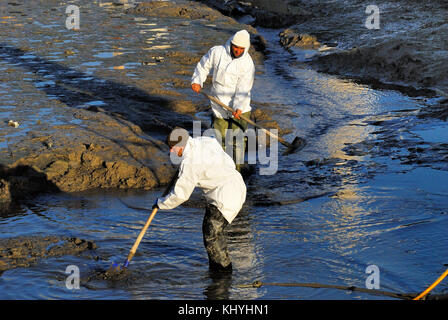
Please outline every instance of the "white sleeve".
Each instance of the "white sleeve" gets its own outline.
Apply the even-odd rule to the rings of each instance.
[[[201,59],[197,64],[191,79],[191,84],[196,83],[201,85],[201,87],[202,87],[208,76],[213,65],[213,63],[214,51],[212,47]]]
[[[182,164],[179,172],[179,176],[172,190],[168,195],[164,197],[159,199],[157,203],[159,208],[165,210],[173,209],[189,199],[196,186],[198,180],[198,176],[193,165],[189,164]]]
[[[253,85],[255,72],[255,68],[253,62],[248,69],[240,78],[237,85],[233,102],[233,107],[236,111],[236,109],[243,109],[250,106],[251,94],[251,90]]]

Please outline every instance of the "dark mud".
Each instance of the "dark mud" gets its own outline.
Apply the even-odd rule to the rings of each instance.
[[[349,145],[343,150],[350,156],[360,156],[389,157],[393,160],[397,160],[409,170],[419,167],[428,167],[438,170],[448,170],[448,143],[445,143],[443,136],[422,137],[423,131],[421,134],[419,128],[424,128],[425,123],[437,119],[444,121],[448,118],[446,102],[442,103],[417,110],[403,110],[387,116],[365,121],[367,124],[373,126],[378,129],[371,133],[370,139],[354,144]]]
[[[86,251],[97,249],[94,242],[78,238],[74,238],[53,236],[28,236],[26,237],[19,237],[11,239],[0,239],[0,274],[5,271],[10,269],[22,267],[29,267],[42,259],[67,255],[78,255]]]
[[[443,100],[438,104],[433,106],[429,106],[419,111],[418,117],[424,119],[439,119],[443,121],[447,121],[448,117],[448,100]]]
[[[294,47],[298,47],[304,49],[319,49],[322,45],[315,36],[313,36],[306,34],[299,34],[295,31],[291,29],[286,29],[279,34],[280,40],[281,45],[286,48]]]

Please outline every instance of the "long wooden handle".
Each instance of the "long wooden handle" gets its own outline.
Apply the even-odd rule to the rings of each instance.
[[[129,253],[127,258],[126,263],[129,263],[135,254],[140,243],[154,217],[158,210],[158,208],[154,208],[151,214],[147,220],[145,225],[142,229],[136,240]]]
[[[290,148],[292,147],[292,145],[270,131],[257,124],[248,118],[240,114],[240,118],[252,125],[258,128],[263,130],[266,133],[277,140],[284,145]],[[216,103],[222,107],[226,110],[233,113],[234,111],[233,109],[226,105],[216,98],[205,93],[206,92],[201,91],[202,94],[212,101]]]
[[[124,264],[124,267],[127,267],[130,261],[133,257],[134,256],[141,241],[154,217],[158,210],[158,208],[154,208],[151,214],[147,220],[144,226],[140,232],[135,242],[130,251]],[[171,180],[168,185],[163,194],[163,196],[166,196],[169,192],[177,180],[179,172],[179,167],[176,172],[171,179]]]

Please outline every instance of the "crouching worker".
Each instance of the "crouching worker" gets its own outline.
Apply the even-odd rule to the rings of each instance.
[[[246,198],[246,187],[242,177],[235,168],[235,164],[231,157],[225,152],[215,138],[207,137],[192,138],[185,129],[177,127],[169,133],[166,141],[170,149],[171,160],[177,158],[180,162],[178,178],[171,191],[167,196],[157,199],[153,207],[163,210],[173,209],[189,199],[196,186],[201,187],[207,202],[202,228],[204,245],[208,254],[210,270],[217,271],[232,272],[232,265],[228,251],[224,230],[234,219],[242,208]]]

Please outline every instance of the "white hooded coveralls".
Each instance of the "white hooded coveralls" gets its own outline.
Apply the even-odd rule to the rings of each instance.
[[[254,80],[255,69],[253,61],[249,53],[249,44],[245,49],[243,54],[238,58],[232,58],[231,51],[231,42],[235,35],[234,35],[223,45],[212,47],[201,59],[194,71],[191,82],[199,84],[203,87],[203,84],[206,80],[211,70],[213,70],[213,77],[211,95],[235,110],[240,109],[243,113],[251,111],[250,101],[251,99],[251,91]],[[229,114],[223,108],[210,100],[214,115],[218,118],[229,118]]]
[[[183,152],[180,165],[179,176],[172,191],[166,196],[159,199],[157,203],[160,209],[173,209],[189,199],[196,185],[201,188],[207,201],[217,207],[227,221],[231,223],[241,209],[246,199],[246,186],[241,175],[235,168],[235,164],[232,159],[222,148],[215,138],[207,137],[201,137],[193,138],[189,137]]]

